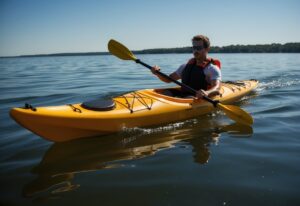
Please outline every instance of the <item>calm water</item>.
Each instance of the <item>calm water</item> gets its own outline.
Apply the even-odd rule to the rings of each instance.
[[[141,128],[129,129],[117,134],[59,144],[46,141],[17,125],[8,115],[9,108],[23,106],[26,101],[36,106],[47,105],[57,105],[80,102],[97,97],[109,97],[134,90],[148,88],[169,86],[159,81],[145,68],[132,62],[121,61],[112,56],[25,58],[0,59],[0,122],[1,126],[0,141],[0,205],[159,205],[300,205],[300,91],[300,54],[213,54],[222,61],[223,80],[258,79],[261,83],[256,91],[236,103],[254,116],[255,123],[251,129],[238,127],[220,112],[182,122],[151,128]],[[182,63],[186,62],[190,55],[184,54],[170,55],[144,55],[138,56],[147,63],[161,65],[163,72],[170,73]]]

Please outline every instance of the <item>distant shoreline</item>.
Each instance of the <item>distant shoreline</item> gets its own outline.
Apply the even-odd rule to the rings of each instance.
[[[277,43],[271,44],[267,44],[245,45],[232,45],[220,47],[216,46],[210,48],[210,53],[300,53],[300,42],[294,42],[296,43],[276,44]],[[1,58],[8,58],[31,57],[47,57],[70,56],[84,56],[105,55],[109,55],[109,52],[79,52],[75,53],[64,53],[42,54],[30,55],[8,56],[4,56],[0,57]],[[159,54],[192,53],[191,47],[182,47],[178,48],[164,48],[150,49],[131,51],[135,54]]]

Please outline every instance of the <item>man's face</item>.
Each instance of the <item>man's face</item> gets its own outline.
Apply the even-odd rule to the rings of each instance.
[[[203,47],[205,46],[204,45],[202,40],[197,40],[199,41],[194,41],[192,42],[193,48],[193,53],[195,58],[197,59],[201,59],[205,58],[206,54],[207,56],[208,49]]]

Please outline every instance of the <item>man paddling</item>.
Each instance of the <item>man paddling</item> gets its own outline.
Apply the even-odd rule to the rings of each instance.
[[[193,52],[194,58],[190,59],[187,63],[182,65],[174,72],[169,75],[173,79],[177,80],[181,79],[183,83],[196,90],[197,90],[196,97],[201,98],[204,96],[209,96],[213,94],[219,93],[221,85],[221,78],[220,61],[216,59],[208,58],[208,52],[210,48],[210,43],[209,38],[203,35],[195,35],[192,40]],[[170,90],[170,94],[166,94],[168,95],[184,97],[191,96],[191,93],[182,87],[180,93]],[[151,70],[159,79],[169,84],[171,81],[165,78],[156,72],[160,70],[160,66],[154,66]]]
[[[215,107],[220,109],[230,118],[240,124],[251,126],[253,123],[253,119],[251,115],[242,109],[236,106],[232,105],[224,105],[220,102],[212,99],[204,95],[200,88],[198,92],[192,88],[185,85],[165,74],[159,71],[156,71],[160,68],[154,68],[135,57],[133,53],[125,46],[119,42],[115,40],[111,39],[108,44],[108,50],[114,55],[119,58],[123,60],[131,60],[146,67],[147,68],[165,78],[181,86],[182,89],[189,91],[191,95],[195,94],[198,98],[202,96],[204,100],[211,103]],[[215,91],[219,91],[221,77],[220,80],[216,80],[214,84],[212,79],[211,83],[211,89],[208,85],[206,90],[201,89],[208,95],[212,94],[215,87]],[[195,45],[194,49],[198,51],[204,50],[199,48],[201,47],[196,47],[196,42],[201,42],[195,38]],[[220,61],[211,61],[214,63],[219,65],[218,69],[220,66]],[[206,47],[206,58],[208,52],[209,44]],[[194,58],[196,63],[197,65],[197,60],[198,59]],[[204,47],[204,41],[203,40],[202,47]],[[185,79],[184,75],[182,75],[182,79]],[[187,68],[191,68],[186,66],[185,70]],[[189,75],[191,77],[193,76]],[[196,55],[198,54],[193,54]]]

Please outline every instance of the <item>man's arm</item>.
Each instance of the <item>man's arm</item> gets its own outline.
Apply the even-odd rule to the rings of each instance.
[[[220,80],[213,80],[211,81],[211,85],[212,87],[208,90],[206,90],[207,95],[209,96],[210,94],[217,93],[219,92],[221,87],[221,83]]]
[[[170,80],[165,78],[157,73],[157,71],[160,71],[160,68],[158,66],[154,66],[151,70],[153,74],[155,74],[160,80],[164,82],[168,83],[172,82]],[[177,80],[179,80],[181,77],[175,72],[174,72],[169,75],[172,79]]]
[[[211,86],[212,86],[209,90],[203,91],[205,90],[201,90],[197,91],[196,96],[196,97],[200,99],[201,98],[204,96],[208,96],[207,97],[212,94],[217,93],[219,93],[221,87],[221,83],[220,80],[212,80],[211,82]]]

